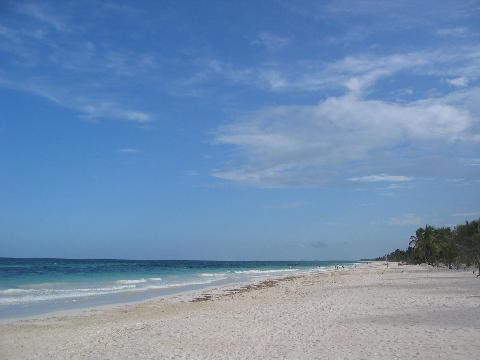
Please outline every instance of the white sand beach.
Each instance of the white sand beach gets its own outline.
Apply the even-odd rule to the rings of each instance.
[[[282,359],[478,359],[480,352],[480,280],[467,271],[440,270],[425,266],[398,266],[394,263],[387,269],[379,262],[366,267],[267,282],[255,289],[249,288],[212,291],[204,295],[196,294],[196,301],[186,295],[103,309],[94,309],[74,314],[52,315],[41,318],[21,320],[0,325],[0,358],[7,359]]]

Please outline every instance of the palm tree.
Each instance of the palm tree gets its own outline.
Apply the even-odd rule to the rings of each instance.
[[[434,261],[436,257],[435,255],[438,253],[439,247],[437,241],[434,227],[426,224],[425,229],[421,228],[418,228],[415,236],[411,236],[409,246],[413,248],[415,257],[420,260],[424,260],[426,263],[431,264],[433,259]]]

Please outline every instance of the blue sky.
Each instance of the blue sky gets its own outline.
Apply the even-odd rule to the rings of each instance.
[[[190,259],[351,259],[376,256],[407,244],[410,234],[423,224],[450,225],[480,217],[480,1],[405,1],[393,2],[372,1],[140,1],[130,2],[88,1],[40,2],[2,1],[0,5],[0,256],[16,256]]]

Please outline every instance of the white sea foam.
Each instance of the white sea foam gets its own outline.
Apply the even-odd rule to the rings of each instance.
[[[143,278],[139,279],[135,279],[121,280],[117,280],[116,283],[119,284],[136,284],[145,283],[147,280]]]
[[[60,287],[62,283],[55,283],[51,284],[45,283],[41,284],[37,284],[33,287],[4,289],[0,289],[0,305],[24,304],[33,303],[44,301],[75,301],[74,298],[82,298],[92,296],[115,294],[126,292],[132,292],[151,291],[196,286],[202,286],[228,279],[238,279],[238,276],[255,278],[262,276],[280,275],[295,272],[300,273],[307,272],[324,271],[329,268],[323,268],[307,269],[303,270],[295,268],[284,268],[282,269],[257,269],[241,270],[221,272],[207,272],[196,274],[198,280],[194,279],[187,279],[183,282],[180,281],[176,282],[172,279],[165,280],[159,277],[131,279],[121,279],[109,284],[98,284],[98,287],[90,286],[71,288]],[[72,283],[68,284],[63,283],[63,285],[72,286]]]
[[[116,290],[108,289],[110,290],[100,289],[76,289],[74,290],[35,290],[27,295],[21,296],[0,298],[0,305],[16,304],[23,303],[28,303],[51,300],[67,299],[72,298],[86,297],[96,295],[108,294],[126,290]]]
[[[212,283],[218,281],[223,280],[228,278],[226,277],[222,278],[218,278],[202,281],[195,281],[185,282],[173,283],[161,285],[152,285],[142,288],[146,290],[163,289],[179,287],[183,287],[199,285],[204,285]]]
[[[0,305],[18,304],[22,304],[45,301],[52,300],[62,300],[112,294],[124,292],[132,292],[176,288],[200,285],[206,285],[226,278],[216,278],[202,281],[193,281],[173,283],[158,285],[148,285],[147,281],[131,281],[127,284],[108,287],[90,288],[60,289],[10,289],[0,290]],[[152,278],[156,281],[160,278]]]
[[[26,294],[35,291],[34,289],[22,289],[12,288],[14,289],[10,289],[0,290],[0,295],[17,295]]]
[[[289,268],[287,269],[281,269],[261,270],[250,270],[234,271],[234,273],[239,274],[263,274],[278,273],[289,272],[300,271],[300,269],[297,269]]]
[[[217,277],[230,275],[227,273],[200,273],[199,275],[203,277]]]

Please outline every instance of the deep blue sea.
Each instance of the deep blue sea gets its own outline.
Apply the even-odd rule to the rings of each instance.
[[[205,261],[153,260],[49,259],[32,259],[0,258],[0,318],[6,318],[36,315],[54,311],[80,308],[108,304],[138,301],[182,292],[232,284],[257,281],[267,278],[299,274],[316,271],[325,271],[338,264],[351,267],[355,262],[345,261]]]

